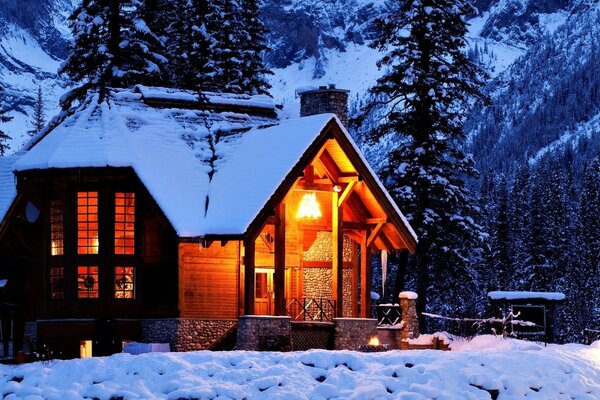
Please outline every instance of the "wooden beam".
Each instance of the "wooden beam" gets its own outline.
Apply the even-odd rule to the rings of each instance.
[[[367,218],[365,222],[368,224],[372,224],[387,223],[388,221],[388,219],[384,217],[382,218]]]
[[[271,252],[271,255],[274,251],[274,246],[273,242],[269,241],[266,236],[265,234],[261,233],[259,236],[263,242],[266,246],[270,254]]]
[[[339,197],[338,202],[338,207],[342,207],[345,203],[349,196],[352,192],[357,182],[349,182]]]
[[[341,227],[345,230],[364,230],[368,229],[369,225],[366,224],[366,223],[350,221],[344,221]]]
[[[332,288],[333,298],[336,302],[336,317],[343,317],[343,230],[341,225],[343,220],[343,208],[336,206],[338,205],[339,195],[337,192],[332,192],[332,279]]]
[[[350,175],[345,174],[338,177],[338,183],[342,183],[359,182],[360,178],[359,176],[354,174]],[[327,177],[323,178],[315,179],[315,183],[327,184],[333,182]]]
[[[352,258],[351,256],[352,264],[352,285],[351,289],[352,297],[352,312],[351,317],[359,317],[358,299],[359,297],[359,268],[358,245],[356,241],[352,241]]]
[[[314,168],[312,164],[309,164],[304,170],[304,179],[306,183],[306,184],[310,186],[314,184]]]
[[[294,190],[310,191],[328,192],[332,192],[333,190],[333,185],[331,184],[321,184],[313,183],[312,185],[305,181],[301,180],[299,180],[294,188]]]
[[[367,233],[365,230],[362,234],[360,262],[361,286],[361,303],[360,318],[371,318],[371,300],[370,296],[371,290],[371,264],[370,259],[371,255],[368,246]]]
[[[372,231],[367,240],[367,247],[369,247],[373,242],[375,238],[376,238],[384,224],[384,222],[379,222],[376,226]]]
[[[286,234],[285,203],[280,203],[275,210],[276,219],[275,230],[275,236],[274,247],[275,251],[274,260],[274,292],[275,296],[274,303],[274,314],[278,316],[285,315],[285,266]]]
[[[342,174],[334,160],[326,149],[321,155],[318,160],[322,163],[325,168],[327,176],[331,179],[333,183],[339,183],[339,178]]]
[[[244,257],[244,315],[254,315],[255,291],[255,237],[244,239],[244,246],[245,250]]]

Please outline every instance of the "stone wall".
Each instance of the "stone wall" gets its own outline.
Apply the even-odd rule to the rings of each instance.
[[[339,318],[334,320],[335,324],[335,331],[334,348],[337,350],[359,350],[361,346],[367,344],[370,338],[377,335],[377,321],[374,319],[350,318]]]
[[[308,298],[323,298],[332,299],[332,268],[322,268],[312,267],[303,269],[304,287],[303,297]],[[343,270],[343,316],[348,317],[352,316],[352,270],[348,268]]]
[[[330,85],[329,87],[323,86],[316,90],[307,91],[300,94],[301,109],[300,114],[302,116],[307,116],[325,113],[332,113],[336,114],[344,126],[348,128],[348,90],[335,89],[335,85]]]
[[[169,343],[171,351],[190,351],[206,349],[236,324],[236,321],[228,320],[208,320],[186,319],[162,319],[158,320],[142,320],[142,342],[151,343]]]
[[[243,316],[239,318],[237,335],[236,350],[242,350],[267,351],[291,351],[291,318],[286,316]]]
[[[303,252],[303,260],[310,261],[332,262],[332,240],[330,231],[318,231],[315,241],[313,242],[308,250]],[[344,262],[352,262],[352,242],[350,238],[346,236],[343,236],[343,241],[342,254]]]

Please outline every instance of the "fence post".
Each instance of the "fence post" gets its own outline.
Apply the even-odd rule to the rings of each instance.
[[[416,301],[418,296],[415,292],[406,291],[399,294],[401,310],[402,310],[402,323],[403,321],[402,336],[402,340],[416,338],[419,336],[419,326],[416,309]]]

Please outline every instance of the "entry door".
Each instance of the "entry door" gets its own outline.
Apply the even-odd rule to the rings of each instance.
[[[274,311],[273,303],[274,303],[273,269],[267,269],[257,268],[255,274],[255,315],[273,315]]]

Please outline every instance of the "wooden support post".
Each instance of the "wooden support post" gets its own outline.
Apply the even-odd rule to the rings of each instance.
[[[361,252],[361,299],[361,303],[360,318],[371,318],[371,299],[370,295],[371,291],[371,254],[368,247],[367,231],[362,231]]]
[[[254,315],[255,295],[255,238],[252,237],[244,240],[244,247],[245,251],[244,256],[244,315]]]
[[[286,232],[285,203],[281,203],[275,208],[276,221],[275,225],[274,258],[274,293],[275,297],[274,302],[274,314],[277,316],[281,316],[285,315],[285,262],[286,256],[285,252],[286,248]]]
[[[358,299],[359,281],[359,269],[358,248],[358,244],[354,241],[352,241],[352,313],[351,317],[359,317]]]
[[[336,302],[336,317],[343,317],[343,230],[342,226],[343,216],[343,208],[338,206],[339,194],[333,191],[332,196],[332,279],[333,283],[332,288],[333,298]]]

